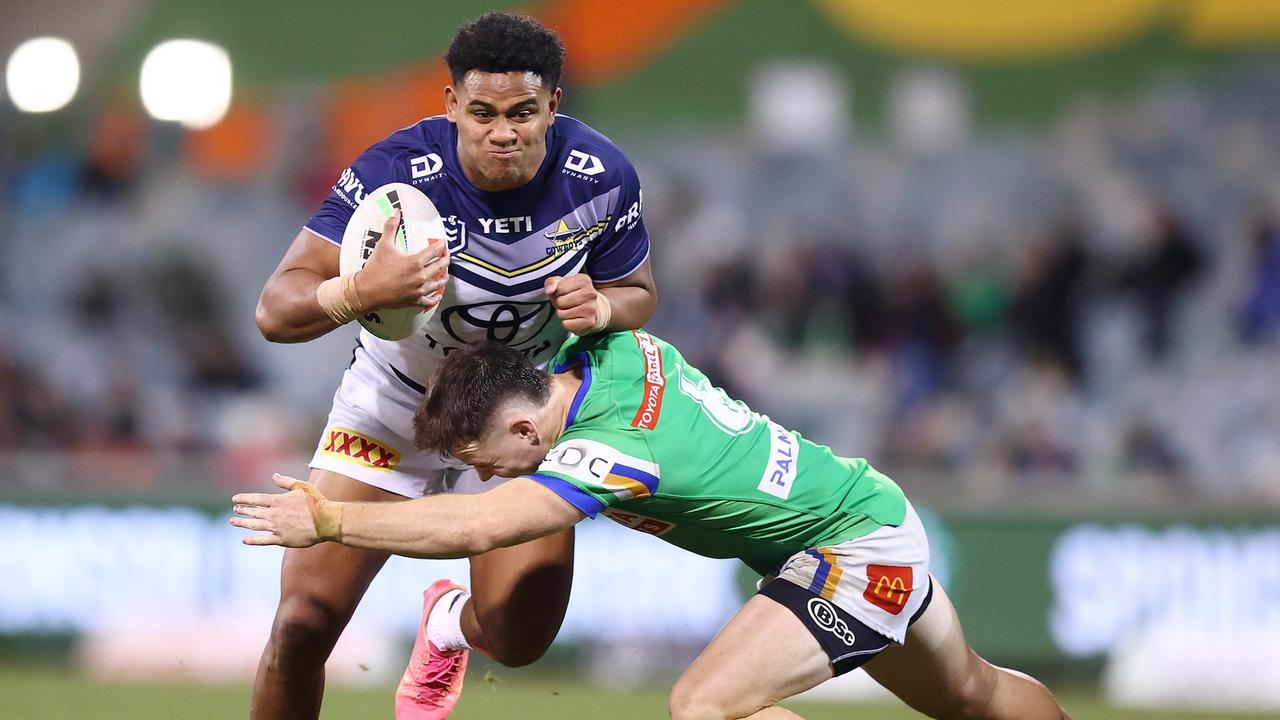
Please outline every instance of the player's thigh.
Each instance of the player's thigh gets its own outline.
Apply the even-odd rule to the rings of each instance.
[[[870,676],[916,710],[937,717],[964,703],[964,698],[985,693],[984,686],[994,682],[994,669],[971,650],[967,644],[956,612],[944,589],[934,578],[931,602],[923,614],[909,627],[904,645],[887,649],[863,667]]]
[[[509,620],[532,626],[549,627],[553,637],[563,619],[572,584],[574,531],[571,529],[515,546],[500,548],[470,558],[470,571],[473,608],[481,622],[494,623]]]
[[[755,595],[730,620],[679,679],[672,691],[670,703],[673,717],[704,715],[708,709],[728,717],[744,717],[786,698],[807,690],[832,677],[833,672],[827,654],[809,630],[790,609],[767,597]]]
[[[319,630],[327,626],[343,627],[370,583],[387,559],[388,554],[352,548],[335,543],[322,543],[308,548],[286,550],[282,565],[280,611],[284,622]],[[308,478],[330,499],[344,501],[398,501],[406,498],[328,470],[313,469]]]

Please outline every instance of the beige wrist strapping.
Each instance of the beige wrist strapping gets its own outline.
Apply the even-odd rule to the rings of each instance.
[[[365,311],[356,287],[356,272],[352,274],[331,278],[320,283],[316,291],[317,302],[329,318],[339,325],[343,325],[358,317]]]
[[[329,502],[319,490],[309,483],[299,481],[290,485],[290,490],[299,489],[308,495],[309,507],[317,537],[321,541],[342,542],[342,527],[343,503]]]
[[[596,333],[606,329],[611,319],[612,311],[611,303],[603,292],[597,292],[595,300],[597,321],[589,333]]]

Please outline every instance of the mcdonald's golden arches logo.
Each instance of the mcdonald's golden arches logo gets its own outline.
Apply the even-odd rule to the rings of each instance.
[[[868,585],[863,598],[890,614],[897,615],[903,610],[912,591],[913,585],[913,573],[911,567],[868,564],[867,569]]]

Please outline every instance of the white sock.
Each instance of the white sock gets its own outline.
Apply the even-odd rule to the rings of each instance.
[[[428,639],[438,648],[445,651],[467,649],[471,649],[461,629],[461,615],[463,608],[472,594],[464,589],[449,591],[440,597],[429,614],[426,627]]]

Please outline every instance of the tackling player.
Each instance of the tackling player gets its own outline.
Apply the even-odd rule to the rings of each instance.
[[[638,180],[630,163],[611,141],[577,120],[558,114],[563,47],[556,33],[524,16],[493,12],[459,28],[445,56],[453,83],[443,88],[446,112],[397,131],[368,149],[344,171],[318,212],[307,222],[264,287],[255,318],[265,338],[275,342],[303,342],[319,337],[372,309],[440,305],[423,332],[400,342],[383,341],[362,329],[313,459],[309,479],[330,498],[351,501],[388,501],[439,493],[475,493],[483,488],[474,470],[442,454],[414,448],[412,422],[437,362],[475,340],[499,342],[538,365],[547,362],[570,331],[579,334],[639,327],[652,315],[655,299]],[[456,701],[469,644],[509,666],[530,663],[545,651],[562,623],[572,578],[572,530],[568,527],[530,542],[471,554],[471,592],[432,586],[423,605],[427,613],[448,589],[441,624],[451,624],[459,649],[449,653],[415,652],[396,702],[400,717],[443,717]],[[258,720],[317,717],[323,692],[324,663],[370,582],[386,560],[386,553],[330,544],[285,553],[279,605],[255,683],[251,716]],[[447,260],[439,244],[411,256],[381,242],[353,279],[339,278],[339,247],[346,224],[366,192],[392,181],[411,183],[435,202],[447,228]]]
[[[707,557],[738,557],[764,577],[760,591],[732,618],[679,680],[669,698],[672,718],[795,718],[775,703],[859,666],[912,707],[932,717],[1058,720],[1067,716],[1044,685],[1023,674],[995,667],[978,657],[966,644],[954,609],[940,585],[928,574],[929,548],[922,525],[898,486],[861,459],[841,458],[731,399],[668,344],[642,331],[570,338],[554,359],[554,375],[536,369],[510,347],[478,344],[445,359],[414,422],[419,446],[450,451],[485,475],[522,476],[482,495],[437,497],[386,505],[334,502],[306,483],[276,475],[286,494],[238,494],[232,525],[268,533],[244,538],[246,544],[304,547],[323,541],[420,557],[461,557],[554,534],[599,514]]]

